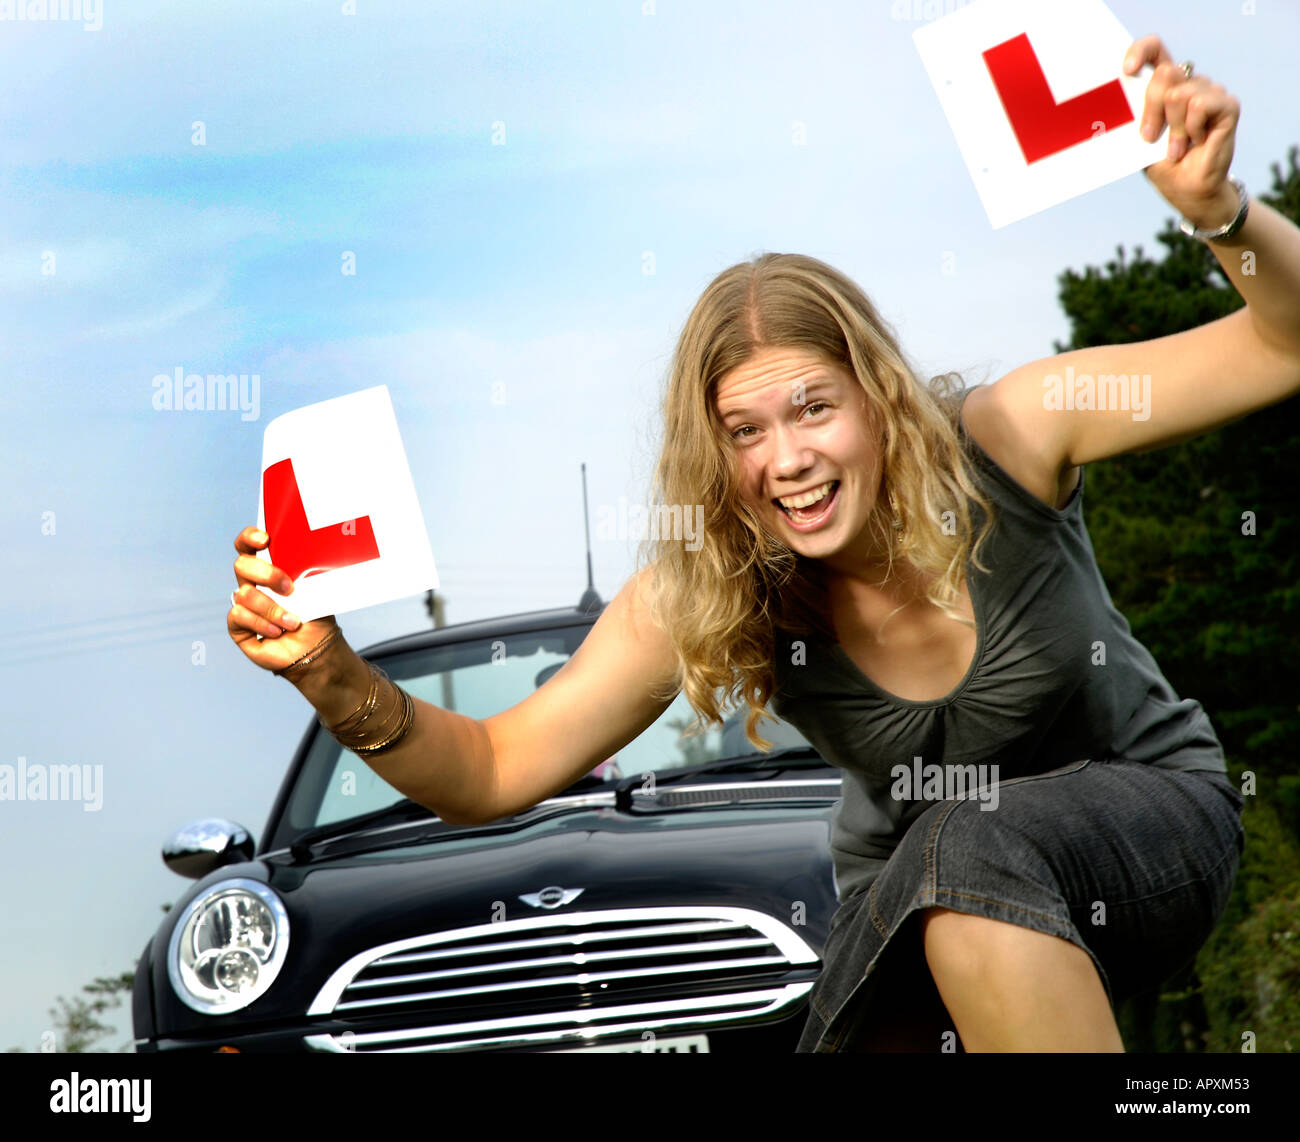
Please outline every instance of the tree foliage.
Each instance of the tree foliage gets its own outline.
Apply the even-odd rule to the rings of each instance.
[[[1295,663],[1300,640],[1300,546],[1296,541],[1294,486],[1300,443],[1300,401],[1290,398],[1190,441],[1088,465],[1085,512],[1100,567],[1115,604],[1181,697],[1195,697],[1206,710],[1224,746],[1235,782],[1253,773],[1256,787],[1242,816],[1248,843],[1227,913],[1192,970],[1167,983],[1163,996],[1145,996],[1123,1006],[1120,1023],[1130,1050],[1241,1050],[1243,1033],[1253,1031],[1257,1050],[1300,1050],[1300,780],[1297,763],[1300,722]],[[1121,246],[1106,267],[1061,273],[1059,297],[1073,328],[1069,344],[1055,343],[1054,352],[1152,339],[1206,324],[1245,305],[1209,245],[1183,235],[1171,218],[1157,238],[1167,253],[1156,262],[1138,245],[1130,258]],[[1286,173],[1273,163],[1273,186],[1253,196],[1300,224],[1300,147],[1290,148]]]
[[[91,983],[83,986],[82,990],[90,998],[75,996],[70,1000],[61,995],[56,997],[57,1007],[48,1009],[52,1025],[43,1035],[36,1051],[63,1053],[90,1053],[94,1045],[115,1031],[99,1017],[108,1011],[120,1007],[123,995],[129,996],[132,991],[135,973],[133,969],[114,976],[98,977]],[[5,1053],[23,1053],[25,1048],[11,1045]],[[173,905],[164,902],[161,909],[165,914]],[[122,1051],[130,1047],[129,1042],[116,1050]]]

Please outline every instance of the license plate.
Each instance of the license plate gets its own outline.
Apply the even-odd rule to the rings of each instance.
[[[688,1036],[664,1037],[657,1036],[652,1040],[643,1041],[639,1040],[574,1048],[560,1049],[554,1053],[627,1052],[662,1053],[709,1053],[707,1035],[701,1034]]]

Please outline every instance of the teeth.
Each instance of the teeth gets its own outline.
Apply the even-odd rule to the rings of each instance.
[[[835,481],[830,481],[818,488],[806,493],[796,496],[778,499],[779,504],[788,509],[802,508],[812,505],[826,496],[834,485]]]

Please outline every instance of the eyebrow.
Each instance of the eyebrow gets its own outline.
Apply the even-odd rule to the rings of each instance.
[[[805,385],[804,391],[805,395],[826,389],[837,387],[837,382],[827,377],[819,377]],[[721,418],[724,422],[734,416],[751,416],[751,410],[746,407],[734,407],[720,413]]]

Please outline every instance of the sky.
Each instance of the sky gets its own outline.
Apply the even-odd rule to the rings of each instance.
[[[923,375],[959,369],[975,384],[1050,354],[1070,334],[1057,300],[1057,275],[1108,261],[1120,245],[1162,254],[1154,236],[1175,213],[1139,172],[998,230],[992,230],[910,36],[924,21],[960,5],[884,0],[446,0],[102,1],[76,21],[0,21],[0,350],[6,375],[1,391],[0,763],[102,765],[101,803],[1,801],[0,1048],[39,1049],[55,1003],[98,976],[132,970],[162,913],[190,885],[163,866],[159,849],[174,828],[202,816],[230,817],[259,838],[288,761],[315,714],[292,687],[246,661],[225,632],[237,533],[257,520],[262,431],[280,413],[383,383],[389,387],[451,622],[578,603],[586,578],[580,464],[586,463],[595,586],[609,600],[635,568],[635,537],[597,533],[596,513],[649,502],[668,361],[693,302],[719,271],[764,251],[801,252],[834,264],[866,289]],[[1110,1],[1134,38],[1153,31],[1242,101],[1232,173],[1260,191],[1300,135],[1293,76],[1300,6],[1291,0]],[[155,410],[152,379],[177,370],[258,377],[255,410]],[[346,638],[356,649],[430,625],[421,595],[340,616]],[[128,1002],[101,1048],[121,1049],[131,1037]]]

